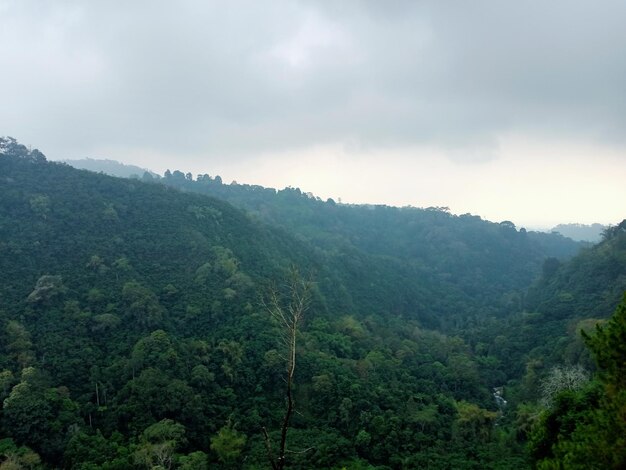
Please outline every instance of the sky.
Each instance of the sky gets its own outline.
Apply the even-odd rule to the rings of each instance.
[[[166,169],[222,176],[223,180],[281,188],[290,186],[347,203],[375,203],[415,207],[446,206],[455,214],[472,213],[494,221],[511,220],[519,226],[545,228],[568,222],[617,224],[626,216],[626,3],[622,0],[477,0],[465,2],[449,0],[223,1],[191,0],[81,1],[0,0],[0,133],[41,150],[49,159],[108,158],[162,172]]]

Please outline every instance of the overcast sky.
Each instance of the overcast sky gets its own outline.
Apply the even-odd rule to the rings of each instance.
[[[422,206],[449,206],[455,214],[470,212],[495,221],[510,220],[523,227],[549,227],[560,222],[617,223],[626,216],[626,4],[623,0],[459,1],[334,1],[80,1],[0,0],[0,133],[42,150],[50,159],[109,158],[163,172],[167,168],[221,176],[225,179],[280,188],[291,185],[318,195],[353,202]]]

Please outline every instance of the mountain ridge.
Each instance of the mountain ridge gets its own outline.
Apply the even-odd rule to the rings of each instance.
[[[561,236],[528,232],[508,222],[497,224],[470,215],[454,216],[442,208],[351,207],[314,199],[295,188],[272,192],[263,188],[221,184],[214,178],[191,181],[181,172],[170,172],[170,184],[116,178],[46,161],[42,152],[0,139],[0,429],[7,438],[0,440],[0,459],[40,458],[51,467],[126,469],[153,465],[155,448],[166,448],[175,468],[205,468],[207,464],[250,469],[262,468],[267,459],[262,427],[276,440],[282,419],[284,364],[280,328],[265,311],[263,297],[282,285],[294,265],[314,279],[310,309],[298,337],[298,365],[294,395],[298,410],[289,428],[289,447],[311,450],[290,457],[291,468],[460,468],[530,468],[522,448],[527,435],[521,415],[534,401],[551,365],[589,362],[574,331],[581,321],[605,318],[614,299],[597,304],[598,296],[621,289],[624,268],[622,223],[607,232],[607,240],[568,259],[581,246]],[[559,304],[565,288],[577,306],[569,312]],[[192,191],[202,189],[228,196],[220,198]],[[239,209],[227,199],[251,206],[254,210]]]

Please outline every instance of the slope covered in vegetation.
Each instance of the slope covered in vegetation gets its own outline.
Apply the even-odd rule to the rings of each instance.
[[[484,447],[490,445],[491,425],[497,415],[486,384],[481,381],[474,358],[463,340],[424,330],[409,301],[422,293],[432,298],[445,292],[440,285],[409,292],[407,270],[395,261],[347,252],[331,255],[252,219],[222,201],[135,181],[117,179],[46,162],[42,154],[28,151],[13,141],[0,156],[1,294],[3,405],[0,420],[10,459],[21,459],[19,445],[29,446],[49,464],[80,468],[88,463],[107,468],[143,467],[158,457],[154,446],[168,447],[180,467],[189,459],[210,460],[237,467],[244,461],[253,469],[266,459],[260,429],[279,429],[284,391],[280,386],[283,366],[276,328],[258,300],[272,282],[283,279],[289,265],[296,264],[304,271],[313,271],[318,282],[302,339],[296,393],[299,413],[294,417],[290,441],[291,448],[312,450],[292,457],[296,467],[329,466],[360,459],[379,465],[424,458],[446,461],[441,449],[453,444],[462,459],[468,441]],[[442,299],[430,312],[444,312],[458,301]],[[459,420],[468,412],[468,423]]]
[[[554,317],[595,316],[603,319],[612,312],[626,288],[626,219],[619,224],[606,229],[601,243],[586,249],[572,261],[563,265],[556,259],[548,259],[544,264],[542,278],[530,291],[527,301],[527,309],[550,312]]]
[[[494,224],[469,216],[455,217],[441,210],[352,207],[318,201],[291,189],[274,194],[268,213],[302,212],[302,223],[283,214],[278,228],[269,224],[272,218],[246,213],[221,200],[135,180],[118,179],[47,162],[41,153],[4,138],[0,143],[0,443],[0,464],[19,468],[57,467],[86,469],[169,468],[268,468],[264,428],[276,443],[284,417],[286,365],[280,325],[273,321],[262,301],[276,284],[280,287],[294,264],[315,281],[310,304],[299,332],[294,391],[295,411],[288,432],[288,468],[423,468],[444,469],[523,468],[530,463],[523,450],[526,423],[514,409],[537,401],[537,385],[548,371],[529,365],[541,351],[533,343],[551,304],[543,312],[521,313],[525,290],[546,256],[569,253],[574,245],[561,237],[536,237],[506,224]],[[557,364],[570,339],[558,342],[549,361]],[[548,295],[549,284],[540,280],[534,296]],[[527,263],[516,271],[511,261]],[[577,257],[556,271],[580,262]]]
[[[488,312],[498,315],[520,306],[526,288],[538,274],[546,257],[555,257],[563,261],[575,254],[582,245],[560,235],[517,230],[511,222],[493,223],[469,214],[458,216],[450,214],[446,208],[401,208],[377,205],[352,205],[338,204],[330,199],[325,202],[297,188],[287,188],[277,191],[271,188],[236,183],[224,184],[219,176],[199,175],[195,180],[190,173],[168,170],[162,178],[146,173],[142,179],[149,182],[158,182],[184,191],[201,193],[225,200],[270,224],[281,228],[333,256],[377,258],[409,270],[405,277],[411,286],[426,286],[431,291],[441,284],[445,290],[437,298],[458,299],[460,303],[455,309],[464,312],[461,317],[452,318],[450,305],[442,307],[437,313],[447,312],[444,318],[421,318],[431,326],[449,330],[456,326],[465,326],[465,319]],[[418,304],[420,310],[428,309],[438,304],[438,300],[432,298]]]
[[[337,204],[332,200],[323,201],[294,187],[278,191],[273,189],[234,183],[229,185],[223,184],[220,178],[201,174],[194,181],[190,174],[174,171],[157,180],[180,189],[202,193],[221,198],[247,210],[263,219],[308,239],[318,246],[335,248],[345,246],[350,246],[370,254],[393,257],[428,267],[437,276],[449,279],[472,296],[483,295],[497,302],[497,296],[530,283],[537,272],[537,267],[547,255],[563,259],[576,253],[581,245],[559,235],[516,230],[511,222],[493,223],[469,214],[458,216],[451,215],[446,208],[400,208],[376,205],[351,205]],[[484,292],[485,285],[492,285],[494,292]]]
[[[592,334],[583,333],[587,345],[591,351],[599,369],[593,380],[573,386],[569,384],[562,384],[549,407],[540,414],[538,423],[531,430],[530,449],[534,464],[540,469],[560,468],[583,469],[623,469],[626,465],[626,295],[609,321],[602,325],[598,325]]]

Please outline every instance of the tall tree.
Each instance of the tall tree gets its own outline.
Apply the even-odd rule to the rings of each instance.
[[[281,341],[286,351],[286,408],[281,428],[280,442],[276,456],[267,430],[263,428],[268,457],[273,470],[282,470],[286,464],[286,439],[291,417],[294,411],[293,388],[297,354],[296,348],[299,329],[304,316],[310,305],[312,282],[301,277],[297,269],[292,268],[289,281],[286,287],[288,299],[284,300],[276,289],[271,292],[269,302],[266,306],[270,314],[279,327]]]

